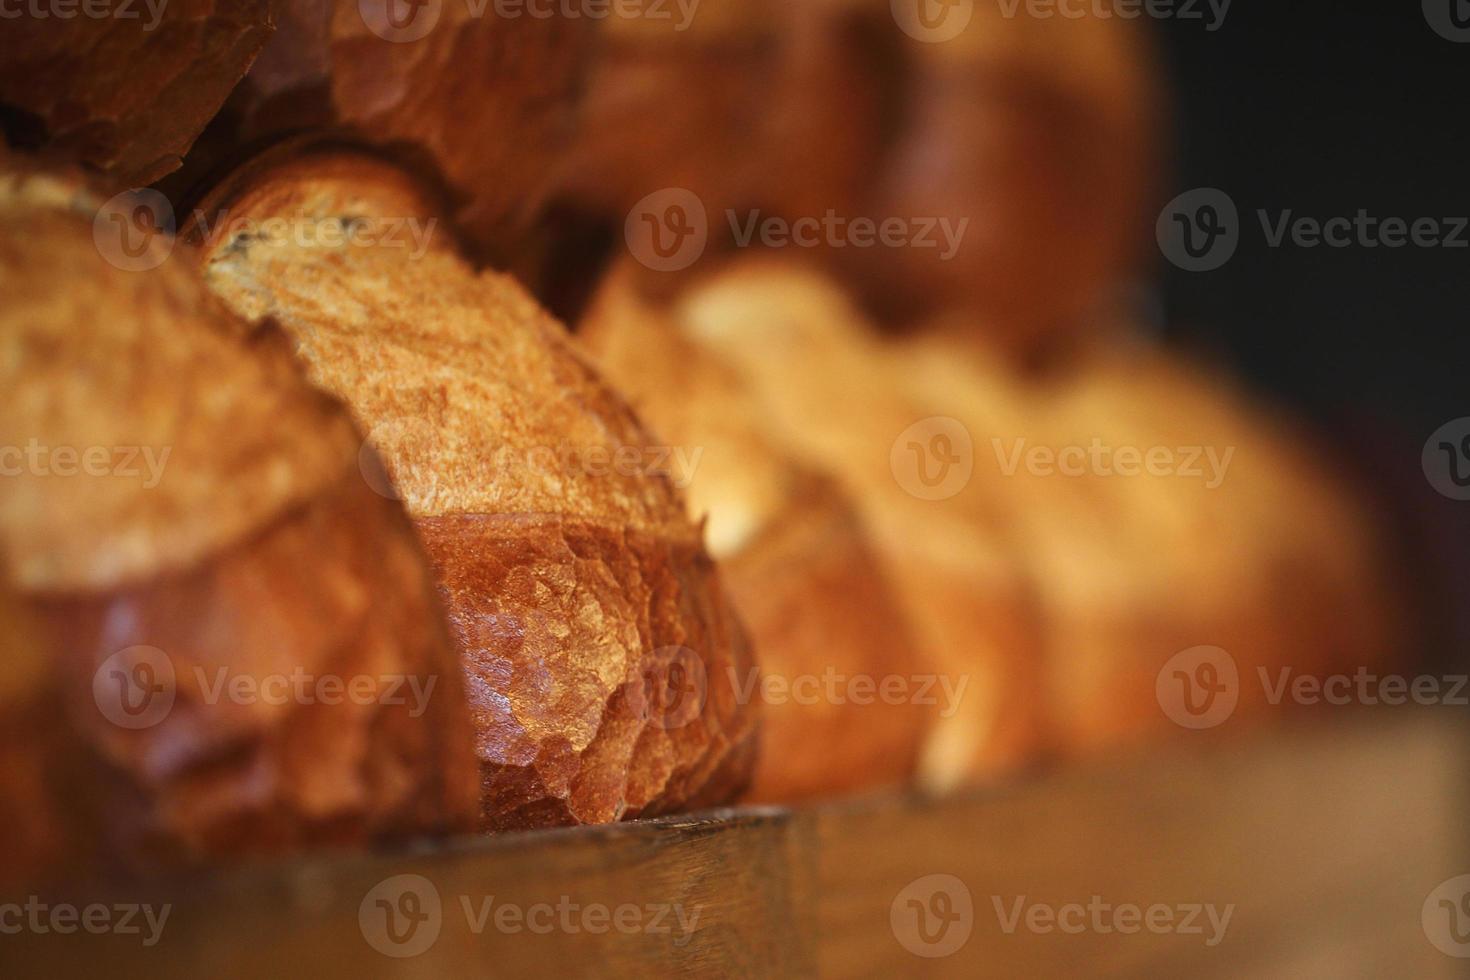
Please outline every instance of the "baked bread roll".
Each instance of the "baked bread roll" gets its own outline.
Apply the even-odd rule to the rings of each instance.
[[[0,507],[0,580],[12,606],[3,631],[18,651],[5,661],[5,702],[24,711],[56,710],[15,742],[57,762],[39,785],[21,775],[23,809],[37,813],[64,809],[52,846],[60,860],[94,870],[120,862],[126,870],[278,852],[310,845],[355,845],[465,829],[472,824],[475,790],[471,733],[458,670],[424,560],[400,507],[370,491],[359,470],[360,440],[340,405],[310,387],[267,325],[247,337],[178,257],[149,272],[125,271],[107,262],[93,237],[97,204],[67,181],[12,171],[0,182],[0,385],[0,437],[6,473]]]
[[[753,668],[752,655],[720,589],[718,576],[647,432],[624,403],[586,364],[562,329],[505,275],[475,273],[455,254],[442,230],[414,242],[400,221],[433,221],[436,205],[405,172],[360,153],[326,150],[264,158],[227,181],[203,209],[265,228],[278,224],[311,232],[212,239],[202,257],[210,286],[250,322],[274,318],[291,337],[314,382],[343,398],[384,458],[391,480],[383,490],[401,495],[433,560],[467,675],[482,777],[481,827],[492,830],[609,821],[728,801],[747,783],[756,747],[756,705],[738,702],[734,682]],[[315,230],[354,228],[348,237],[315,234]]]
[[[628,210],[648,195],[674,187],[692,192],[702,203],[717,231],[724,208],[742,206],[757,195],[764,165],[750,145],[779,96],[775,77],[779,54],[772,0],[705,0],[682,30],[678,21],[617,17],[609,18],[591,64],[586,103],[577,123],[575,142],[559,176],[561,198],[572,207],[622,221]]]
[[[165,3],[110,5],[108,17],[73,8],[67,17],[61,5],[51,5],[49,16],[34,16],[31,10],[7,15],[0,36],[0,119],[11,144],[83,164],[100,175],[110,191],[145,185],[174,170],[246,71],[271,32],[269,0],[169,0]]]
[[[902,698],[898,685],[910,692],[934,671],[917,653],[906,622],[848,496],[829,478],[797,462],[771,442],[753,399],[727,365],[683,335],[669,314],[639,297],[626,264],[609,274],[577,335],[652,427],[671,443],[687,486],[690,515],[705,523],[706,539],[756,645],[767,684],[764,747],[748,798],[757,802],[785,802],[911,783],[939,697]]]
[[[676,188],[694,193],[705,210],[712,248],[727,247],[733,238],[729,210],[743,223],[751,212],[822,219],[829,209],[853,218],[881,155],[886,74],[874,66],[893,32],[886,13],[880,29],[844,4],[827,1],[789,3],[766,0],[703,0],[685,29],[666,20],[611,17],[592,62],[587,101],[578,123],[575,147],[563,170],[561,199],[570,207],[615,221],[620,232],[627,213],[651,194]]]
[[[275,5],[276,30],[221,119],[214,164],[231,169],[239,163],[241,147],[311,129],[337,132],[394,153],[429,181],[442,183],[449,193],[448,214],[475,250],[503,259],[546,198],[555,168],[567,150],[585,83],[584,72],[599,21],[591,17],[535,16],[529,4],[516,16],[500,16],[497,6],[458,2],[408,3],[401,0],[281,0]]]
[[[871,212],[880,216],[947,218],[957,232],[961,221],[969,221],[952,255],[947,247],[849,250],[862,273],[853,282],[885,319],[911,325],[937,313],[959,308],[996,345],[1023,356],[1097,326],[1143,252],[1151,216],[1146,213],[1157,153],[1157,87],[1139,26],[1116,18],[1005,16],[995,4],[974,4],[972,22],[958,36],[941,43],[909,42],[911,72],[898,140],[882,174]]]
[[[906,469],[912,442],[926,448],[944,430],[931,431],[923,406],[904,389],[902,376],[890,368],[880,342],[847,297],[825,277],[780,259],[752,257],[734,263],[690,289],[679,300],[675,312],[688,335],[717,354],[754,394],[773,437],[793,455],[835,475],[855,501],[894,583],[926,658],[936,665],[939,684],[949,683],[949,716],[937,719],[921,763],[921,780],[931,788],[944,789],[965,780],[995,775],[1027,762],[1042,748],[1041,667],[1031,587],[1011,550],[1000,514],[979,496],[935,494]]]
[[[1393,649],[1397,619],[1377,530],[1361,506],[1310,457],[1297,437],[1255,409],[1216,377],[1156,350],[1126,345],[1048,381],[1006,381],[1004,369],[976,358],[974,349],[925,339],[904,344],[901,368],[932,408],[959,417],[985,446],[977,451],[977,468],[1008,500],[1006,510],[1043,602],[1052,740],[1064,752],[1089,752],[1179,729],[1172,722],[1208,728],[1270,708],[1262,670],[1277,685],[1283,670],[1318,675],[1381,665]],[[1234,692],[1214,703],[1203,689],[1188,690],[1196,709],[1184,713],[1178,670],[1192,684],[1212,677]],[[1200,672],[1203,646],[1221,648],[1230,658]],[[1009,386],[1006,399],[991,396]]]

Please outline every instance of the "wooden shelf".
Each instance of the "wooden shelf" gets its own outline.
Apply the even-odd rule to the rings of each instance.
[[[190,882],[160,883],[129,899],[174,905],[159,943],[146,949],[137,935],[0,935],[0,976],[229,977],[728,976],[957,976],[1464,977],[1469,960],[1451,958],[1430,945],[1420,911],[1436,884],[1469,870],[1466,731],[1455,712],[1443,708],[1391,714],[1357,713],[1306,726],[1227,739],[1204,735],[1123,758],[1041,774],[1003,789],[942,799],[885,796],[802,809],[742,808],[626,825],[465,841],[435,852],[370,857],[331,855]],[[1109,903],[1234,906],[1223,940],[1210,947],[1205,917],[1202,935],[1152,932],[1002,930],[995,902],[1009,915],[1022,895],[1026,904]],[[398,874],[426,878],[440,902],[437,938],[415,957],[394,959],[375,949],[365,933],[386,927],[379,899],[399,899]],[[946,911],[925,884],[899,902],[898,928],[890,914],[901,891],[930,874],[955,876],[968,891],[974,913],[938,940],[952,954],[929,959],[908,951],[898,935],[932,953],[914,933],[913,896],[933,913]],[[656,922],[648,906],[678,908],[695,927],[685,934],[672,910]],[[494,920],[502,905],[533,917],[514,932],[515,919]],[[608,930],[594,934],[599,918],[581,918],[592,907],[607,907]],[[631,912],[619,906],[636,906],[640,925],[672,927],[669,933],[635,931]],[[478,934],[464,904],[477,916],[493,896],[490,916]]]

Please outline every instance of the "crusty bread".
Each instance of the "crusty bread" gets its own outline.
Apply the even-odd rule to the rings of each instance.
[[[764,748],[748,798],[761,802],[787,802],[912,781],[929,722],[939,709],[926,697],[919,703],[873,693],[888,678],[902,678],[906,685],[934,671],[919,657],[905,621],[848,496],[830,478],[797,462],[768,437],[759,407],[732,370],[685,335],[667,311],[639,297],[626,264],[610,273],[577,333],[612,381],[628,394],[642,417],[678,451],[692,516],[705,524],[707,540],[760,654],[762,674],[768,679]]]
[[[573,206],[621,221],[628,210],[647,195],[670,188],[686,189],[698,197],[715,223],[721,222],[721,209],[747,205],[757,196],[764,164],[754,146],[770,107],[778,101],[776,73],[779,55],[770,0],[712,0],[702,3],[686,31],[669,22],[613,17],[592,61],[586,103],[578,120],[572,151],[559,170],[559,195]]]
[[[47,16],[33,16],[29,10],[6,16],[0,36],[0,106],[7,109],[9,137],[18,144],[87,166],[101,175],[112,190],[148,184],[175,169],[240,79],[270,34],[270,0],[170,0],[163,4],[112,4],[104,17],[73,7],[68,17],[61,5],[38,5]]]
[[[692,288],[677,301],[677,315],[688,335],[718,354],[742,378],[760,404],[773,438],[798,458],[836,476],[855,501],[914,626],[922,650],[957,692],[965,684],[956,709],[936,722],[921,764],[921,779],[934,788],[1011,769],[1031,759],[1039,749],[1042,730],[1041,669],[1031,587],[1011,549],[999,511],[980,492],[943,499],[922,499],[894,473],[894,447],[906,431],[932,414],[904,388],[904,378],[887,363],[880,341],[844,294],[825,277],[780,259],[753,257],[735,263]]]
[[[865,39],[893,34],[885,11],[882,27],[863,34],[859,18],[827,1],[790,3],[768,0],[702,0],[686,30],[665,20],[612,17],[591,62],[591,80],[571,153],[561,169],[561,196],[570,206],[614,220],[620,227],[629,210],[650,194],[675,188],[693,192],[706,210],[713,247],[727,246],[732,233],[726,211],[736,210],[742,220],[749,211],[822,219],[828,209],[852,218],[878,164],[885,73],[870,61]]]
[[[527,4],[516,16],[501,16],[494,2],[484,6],[451,0],[422,5],[385,0],[285,0],[276,4],[276,31],[228,107],[214,163],[230,169],[239,163],[242,146],[301,131],[337,131],[396,153],[428,179],[441,182],[452,194],[449,215],[472,246],[503,259],[550,189],[553,169],[566,150],[586,81],[584,74],[599,20],[589,17],[534,15]],[[386,20],[390,6],[403,31]]]
[[[859,272],[852,282],[885,317],[908,325],[954,307],[966,311],[971,328],[1011,353],[1029,357],[1107,322],[1099,313],[1116,302],[1146,244],[1157,152],[1158,98],[1150,60],[1139,25],[1114,18],[1004,16],[996,4],[974,4],[974,19],[960,35],[942,43],[909,42],[910,83],[896,145],[882,172],[871,210],[877,217],[930,218],[969,223],[952,257],[942,248],[849,250]]]
[[[28,680],[5,697],[61,712],[22,736],[40,756],[66,759],[45,775],[67,812],[58,856],[93,869],[115,861],[130,868],[228,858],[324,843],[359,844],[462,829],[471,823],[475,796],[471,733],[457,668],[425,562],[400,507],[371,492],[359,473],[360,440],[340,405],[310,387],[268,326],[250,335],[204,289],[190,263],[174,257],[152,272],[125,271],[106,262],[92,235],[96,204],[65,181],[14,173],[0,180],[0,380],[8,394],[0,408],[0,446],[7,447],[5,493],[0,505],[0,579],[29,628],[30,656],[6,660],[9,673],[28,663]],[[335,695],[317,681],[334,677],[344,685],[368,677],[379,697]],[[138,706],[161,714],[134,728],[117,711]],[[278,678],[305,677],[306,694],[281,696]],[[418,685],[425,699],[395,698],[382,685]],[[150,691],[131,687],[141,663],[157,685]],[[53,807],[34,784],[26,807]],[[233,694],[242,678],[256,693]]]
[[[1312,458],[1298,435],[1273,422],[1215,375],[1153,349],[1127,344],[1044,381],[1016,379],[976,358],[974,344],[944,343],[932,337],[905,342],[895,366],[931,406],[962,419],[978,439],[976,473],[997,489],[1041,598],[1046,634],[1047,687],[1054,743],[1065,752],[1095,751],[1174,729],[1158,690],[1160,673],[1174,656],[1199,647],[1218,647],[1230,655],[1238,673],[1236,715],[1260,715],[1268,700],[1258,671],[1321,674],[1382,665],[1398,644],[1396,606],[1382,572],[1389,567],[1372,521],[1355,499]],[[1108,449],[1167,450],[1181,470],[1117,474],[1109,462],[1068,475],[1055,462],[1068,447],[1088,447],[1095,440]],[[1051,453],[1050,462],[1035,471],[1018,453],[1036,449]],[[1218,465],[1197,452],[1192,464],[1183,454],[1193,447],[1213,453]]]
[[[565,332],[508,277],[471,271],[440,231],[419,252],[385,243],[329,246],[316,242],[221,236],[203,251],[207,282],[250,321],[274,317],[290,335],[313,380],[344,398],[377,447],[435,563],[468,678],[483,783],[482,826],[491,829],[608,821],[726,800],[744,786],[754,759],[756,706],[736,703],[734,681],[754,664],[742,632],[729,610],[711,562],[641,422],[573,349]],[[316,228],[340,220],[383,231],[391,218],[431,219],[437,211],[403,171],[359,153],[331,151],[282,155],[259,161],[225,183],[203,212],[239,220],[286,219]]]

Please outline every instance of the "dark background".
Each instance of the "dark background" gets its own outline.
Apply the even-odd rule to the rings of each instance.
[[[1424,441],[1444,422],[1470,414],[1470,388],[1463,379],[1470,362],[1470,248],[1269,248],[1254,212],[1259,209],[1316,218],[1353,217],[1361,207],[1378,218],[1470,216],[1470,45],[1446,41],[1428,26],[1419,0],[1235,0],[1220,30],[1208,33],[1202,21],[1159,20],[1152,24],[1171,87],[1174,152],[1159,206],[1183,190],[1212,185],[1232,195],[1244,225],[1239,251],[1225,267],[1208,273],[1185,273],[1159,258],[1155,268],[1165,331],[1172,340],[1209,350],[1264,393],[1291,404],[1320,424],[1327,450],[1358,475],[1396,524],[1429,630],[1428,656],[1462,662],[1470,644],[1470,623],[1460,600],[1470,586],[1470,503],[1451,502],[1430,488],[1419,463]]]

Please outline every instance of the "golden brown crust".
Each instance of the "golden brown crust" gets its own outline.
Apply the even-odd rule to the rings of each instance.
[[[315,383],[344,397],[361,427],[384,452],[396,489],[416,517],[458,514],[543,513],[610,521],[673,538],[694,536],[668,480],[648,474],[650,439],[621,400],[578,358],[558,325],[507,276],[475,273],[449,249],[446,237],[400,170],[363,156],[309,156],[264,169],[253,181],[231,183],[240,193],[211,198],[204,210],[234,228],[264,228],[271,218],[287,218],[294,228],[316,229],[348,217],[379,243],[325,246],[309,231],[303,239],[217,236],[206,243],[202,253],[207,283],[249,321],[273,317],[287,331]],[[633,467],[612,465],[619,450],[639,456]]]
[[[903,432],[933,413],[912,395],[849,299],[826,278],[780,259],[750,258],[733,264],[681,297],[677,308],[684,331],[738,372],[760,405],[771,435],[793,455],[835,476],[853,498],[914,627],[919,646],[955,688],[968,678],[956,711],[936,722],[921,770],[925,782],[937,787],[1014,767],[1035,755],[1042,732],[1041,666],[1031,585],[1004,531],[1004,516],[984,486],[946,500],[921,499],[900,483],[893,470],[892,451]]]
[[[1260,715],[1267,705],[1258,671],[1334,672],[1381,664],[1395,650],[1395,612],[1376,529],[1360,505],[1311,460],[1298,438],[1253,409],[1222,380],[1158,352],[1121,346],[1045,383],[1006,382],[965,351],[929,338],[906,345],[901,365],[933,406],[956,415],[975,431],[996,433],[1003,444],[994,453],[978,452],[976,480],[983,463],[1037,587],[1046,630],[1047,687],[1054,741],[1064,752],[1094,751],[1176,729],[1158,699],[1158,673],[1174,655],[1202,646],[1221,647],[1234,659],[1241,680],[1235,716]],[[1118,475],[1107,466],[1072,475],[1020,465],[1001,479],[1000,458],[1022,444],[1058,454],[1066,447],[1088,448],[1094,441],[1106,448],[1165,449],[1195,476],[1173,472]]]
[[[73,11],[69,18],[53,7],[50,16],[7,17],[0,41],[0,103],[20,111],[37,132],[18,129],[16,138],[51,155],[84,164],[103,174],[114,189],[148,184],[178,167],[181,159],[239,81],[270,33],[269,0],[171,0],[164,5],[115,5],[104,18]]]
[[[560,191],[565,203],[616,221],[619,233],[628,211],[650,194],[676,187],[694,193],[707,212],[712,247],[727,246],[731,238],[725,210],[772,209],[789,217],[823,217],[829,208],[852,218],[879,162],[886,73],[874,64],[872,38],[892,35],[886,8],[879,29],[867,29],[867,21],[828,3],[775,3],[744,0],[702,0],[686,30],[662,20],[612,18],[591,62],[590,79],[573,148],[561,170]]]
[[[62,810],[48,856],[25,871],[26,877],[109,868],[132,871],[333,843],[359,844],[464,828],[475,803],[472,745],[458,667],[443,630],[426,563],[401,509],[371,491],[358,471],[359,443],[341,406],[307,385],[285,351],[266,333],[242,343],[242,332],[176,258],[153,271],[125,272],[106,262],[59,180],[37,186],[10,180],[0,202],[7,218],[0,240],[0,286],[9,298],[0,319],[8,397],[0,408],[0,445],[68,448],[164,446],[173,450],[154,485],[143,487],[121,470],[67,475],[53,456],[27,460],[10,476],[0,516],[1,591],[12,593],[44,674],[21,684],[18,662],[7,660],[6,673],[19,687],[20,714],[51,709],[47,722],[19,732],[17,743],[46,764],[43,780],[28,780],[7,763],[0,775],[35,814]],[[373,687],[371,699],[349,693],[358,676],[424,693],[420,699]]]
[[[786,803],[884,787],[905,787],[914,781],[927,735],[942,724],[935,716],[945,710],[943,686],[935,681],[937,663],[921,655],[893,589],[848,498],[835,483],[819,478],[797,493],[771,528],[724,564],[732,597],[760,649],[763,674],[779,680],[766,714],[765,746],[747,798],[755,802]]]
[[[581,360],[562,330],[507,276],[476,275],[447,248],[429,247],[416,256],[383,243],[334,247],[257,239],[242,243],[211,242],[204,253],[209,283],[248,317],[271,315],[291,335],[315,382],[343,396],[377,445],[437,564],[478,714],[486,829],[606,820],[726,799],[743,785],[753,753],[755,705],[734,705],[727,674],[752,664],[742,636],[719,597],[717,579],[669,476],[659,473],[654,441],[619,397]],[[383,218],[429,218],[421,210],[395,214],[402,179],[390,166],[360,155],[312,155],[257,166],[208,209],[247,219],[287,218],[312,224],[348,213],[369,226]],[[668,650],[687,646],[705,664],[711,705],[692,723],[664,729],[641,721],[619,693],[644,673],[667,673]]]
[[[436,565],[468,676],[482,775],[482,828],[496,830],[538,825],[601,823],[677,809],[701,791],[726,802],[743,788],[747,772],[725,773],[723,786],[710,783],[716,769],[730,754],[749,751],[755,739],[747,705],[737,703],[736,691],[755,667],[740,630],[727,609],[709,559],[697,545],[552,515],[459,515],[419,519],[420,533]],[[661,704],[656,693],[673,689],[673,703]]]
[[[1156,170],[1158,107],[1148,54],[1137,26],[1116,19],[1004,17],[993,4],[976,4],[974,20],[958,37],[944,43],[910,43],[912,81],[898,142],[885,167],[872,211],[881,216],[927,217],[970,222],[952,256],[943,248],[850,250],[846,255],[861,273],[853,282],[888,319],[905,323],[951,307],[963,308],[988,339],[1022,356],[1086,330],[1112,302],[1141,254],[1142,225]]]
[[[338,129],[381,148],[399,151],[449,188],[456,198],[450,216],[476,246],[504,246],[535,213],[549,188],[551,171],[565,150],[584,85],[583,73],[598,21],[585,17],[498,16],[494,3],[484,7],[450,0],[410,9],[415,14],[401,35],[377,15],[384,12],[385,0],[334,3],[329,0],[286,0],[277,9],[278,28],[230,106],[240,119],[231,147],[306,129]]]
[[[578,334],[613,381],[627,391],[642,415],[692,463],[688,468],[690,514],[704,521],[710,548],[720,560],[733,598],[759,649],[763,673],[780,684],[767,707],[765,744],[749,797],[758,801],[783,802],[910,781],[934,708],[923,703],[885,703],[860,688],[856,700],[851,696],[852,678],[859,684],[930,673],[911,641],[908,627],[847,496],[832,482],[784,454],[766,433],[759,407],[731,368],[684,335],[667,311],[639,300],[631,270],[622,265],[609,275]],[[809,704],[813,680],[823,686]],[[790,696],[795,683],[801,702]]]
[[[0,270],[7,301],[0,309],[0,371],[8,398],[0,426],[0,445],[12,447],[6,506],[0,512],[7,575],[26,590],[103,589],[188,568],[261,528],[283,510],[312,498],[356,456],[357,438],[337,405],[304,385],[288,359],[241,356],[234,324],[182,262],[169,261],[146,275],[106,263],[82,213],[59,210],[52,203],[80,204],[62,180],[32,177],[0,188],[0,210],[8,227],[25,231],[0,237]],[[65,476],[92,452],[94,475]],[[98,321],[96,309],[108,309],[106,321]],[[58,449],[79,458],[53,458]]]
[[[249,542],[217,554],[195,571],[112,593],[38,598],[30,603],[60,661],[69,722],[106,766],[110,814],[103,839],[128,860],[170,864],[293,850],[309,845],[362,845],[467,829],[474,804],[473,762],[461,678],[439,621],[440,611],[411,529],[393,503],[373,493],[353,467],[304,507],[293,509]],[[159,724],[136,732],[116,725],[94,704],[93,674],[115,653],[137,644],[162,650],[173,670],[174,706]],[[218,695],[242,679],[259,686],[259,697]]]

